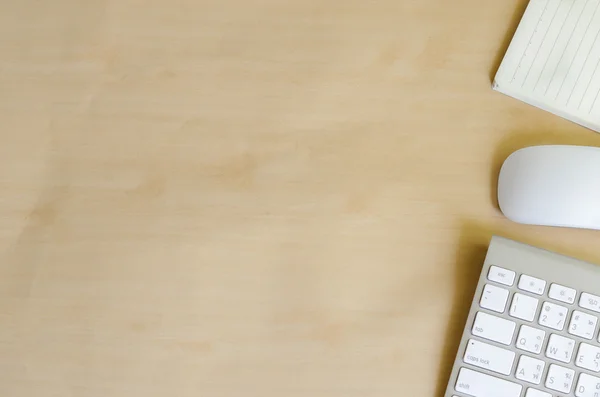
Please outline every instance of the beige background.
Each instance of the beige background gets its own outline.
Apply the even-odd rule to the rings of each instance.
[[[600,263],[599,232],[530,227],[513,224],[501,216],[494,199],[497,170],[510,152],[525,145],[547,143],[600,145],[599,135],[490,90],[491,79],[526,4],[521,0],[236,0],[133,0],[45,1],[23,0],[0,3],[0,396],[144,396],[440,396],[444,388],[487,243],[494,233]]]

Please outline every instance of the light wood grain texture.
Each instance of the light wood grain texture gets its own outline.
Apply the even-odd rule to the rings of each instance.
[[[0,3],[0,396],[152,397],[157,396],[208,397],[441,396],[488,241],[494,233],[600,263],[598,232],[530,227],[510,223],[499,212],[494,197],[498,167],[510,152],[526,145],[547,143],[600,144],[600,135],[490,90],[491,80],[525,5],[525,1],[437,0],[287,0],[129,0],[49,1],[19,0]]]

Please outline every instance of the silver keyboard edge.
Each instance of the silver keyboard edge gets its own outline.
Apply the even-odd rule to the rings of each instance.
[[[516,379],[513,375],[519,358],[522,354],[542,360],[547,363],[541,379],[545,379],[550,363],[573,369],[578,373],[584,373],[599,377],[600,374],[574,366],[575,357],[569,364],[558,362],[544,356],[550,334],[554,333],[561,334],[565,333],[541,327],[537,322],[543,302],[550,301],[569,308],[565,329],[574,309],[600,317],[600,313],[581,308],[578,304],[581,293],[586,292],[600,296],[600,266],[505,238],[497,236],[492,236],[473,297],[460,342],[455,353],[455,359],[444,397],[467,396],[455,390],[455,384],[460,368],[463,367],[522,385],[521,397],[525,395],[527,388],[545,390],[543,382],[538,386]],[[516,352],[517,356],[510,375],[506,376],[463,363],[463,356],[468,339],[475,339]],[[517,274],[511,287],[491,282],[488,282],[510,290],[510,297],[505,312],[501,314],[484,309],[479,306],[479,299],[486,283],[489,267],[493,265],[515,271]],[[510,347],[474,336],[471,332],[475,316],[479,310],[505,319],[509,319],[517,324]],[[508,316],[508,309],[513,295],[516,291],[540,299],[534,322],[529,322]],[[546,336],[540,355],[516,349],[514,342],[520,328],[523,324],[546,330]],[[571,304],[551,300],[547,296],[551,283],[557,283],[577,290],[575,302]],[[547,281],[543,296],[537,295],[517,289],[519,278],[522,273]],[[585,340],[573,336],[577,341],[577,346]],[[590,343],[600,346],[596,337]],[[576,388],[576,378],[572,389]],[[576,348],[573,357],[578,352]]]

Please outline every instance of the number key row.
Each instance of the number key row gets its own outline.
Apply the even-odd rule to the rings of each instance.
[[[539,304],[539,299],[518,292],[513,295],[511,304],[508,310],[508,314],[512,317],[533,323]],[[550,302],[544,302],[538,320],[538,324],[545,327],[559,331],[563,330],[567,321],[569,311],[567,307]],[[593,339],[595,334],[598,322],[598,317],[574,309],[569,326],[568,333],[589,340]],[[489,284],[485,284],[479,304],[482,308],[499,313],[504,313],[509,299],[509,291],[505,289]]]

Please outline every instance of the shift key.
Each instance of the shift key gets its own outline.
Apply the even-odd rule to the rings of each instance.
[[[472,330],[472,334],[483,338],[507,345],[511,345],[512,338],[515,330],[516,324],[512,321],[504,319],[482,312],[478,312],[476,315]]]
[[[511,382],[465,368],[461,368],[458,377],[455,387],[456,391],[472,397],[519,397],[523,387],[519,384]]]

